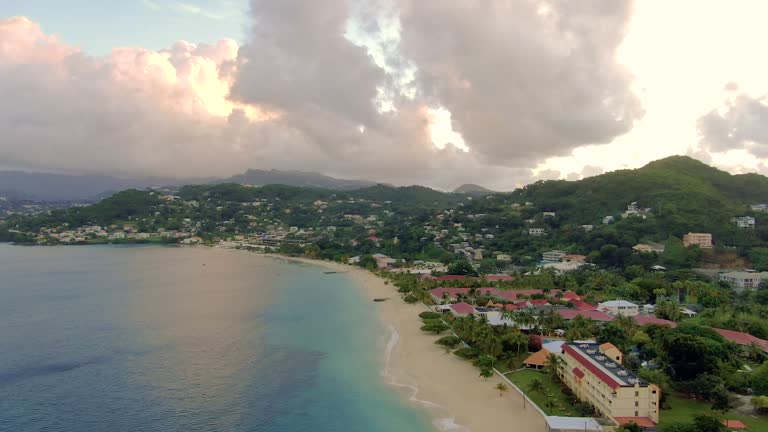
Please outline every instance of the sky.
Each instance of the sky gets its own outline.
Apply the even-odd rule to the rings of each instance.
[[[540,179],[578,179],[617,169],[636,168],[661,157],[685,154],[734,173],[768,172],[768,63],[762,44],[768,37],[768,4],[761,0],[724,1],[514,0],[325,0],[321,2],[301,0],[122,0],[118,2],[68,1],[65,9],[58,0],[3,0],[0,11],[0,168],[72,173],[103,173],[121,176],[230,176],[250,168],[316,171],[344,178],[361,178],[401,185],[420,184],[447,190],[468,182],[503,191]]]

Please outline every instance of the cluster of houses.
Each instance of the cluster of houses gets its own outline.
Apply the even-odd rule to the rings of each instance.
[[[43,245],[51,240],[61,243],[68,244],[83,243],[95,239],[103,239],[111,241],[120,240],[132,240],[136,241],[147,240],[154,238],[162,238],[186,240],[194,237],[192,232],[188,231],[158,229],[157,232],[148,233],[144,232],[138,232],[137,228],[133,225],[113,225],[109,227],[103,227],[96,225],[90,225],[73,229],[69,229],[65,226],[53,228],[46,228],[41,230],[37,235],[36,240]]]
[[[555,250],[542,253],[542,261],[539,264],[540,267],[546,269],[553,269],[556,273],[561,273],[575,270],[587,265],[585,255],[575,254],[568,254],[562,251],[556,250]]]

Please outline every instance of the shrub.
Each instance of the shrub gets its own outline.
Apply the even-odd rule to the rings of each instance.
[[[443,323],[438,321],[439,322],[434,322],[426,324],[420,328],[422,331],[433,332],[431,333],[439,334],[448,329],[450,327],[449,326]]]
[[[419,317],[426,320],[427,319],[437,319],[441,318],[441,314],[435,312],[427,311],[426,311],[419,314]]]
[[[480,353],[477,349],[469,347],[464,347],[454,351],[454,354],[465,359],[473,359],[479,356]]]
[[[439,339],[435,342],[436,344],[450,347],[454,347],[460,343],[462,341],[456,336],[451,335],[447,336],[444,336]]]
[[[407,303],[412,304],[417,302],[418,300],[418,298],[412,294],[409,294],[405,296],[404,301]]]

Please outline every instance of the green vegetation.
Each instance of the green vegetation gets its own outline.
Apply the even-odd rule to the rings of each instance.
[[[550,376],[539,371],[529,370],[521,370],[506,375],[506,377],[526,393],[531,400],[549,415],[570,416],[579,415],[573,407],[573,402],[564,394],[558,381],[556,381]]]

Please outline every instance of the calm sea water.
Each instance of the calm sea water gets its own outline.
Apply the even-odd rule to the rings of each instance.
[[[380,382],[382,348],[380,327],[371,317],[375,307],[345,275],[324,275],[319,267],[277,261],[240,252],[209,249],[145,247],[17,247],[0,244],[0,431],[185,431],[329,432],[334,431],[431,431],[429,419],[406,404],[394,390]]]

